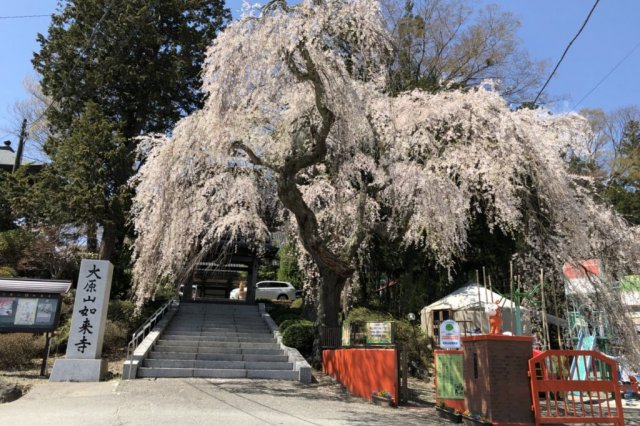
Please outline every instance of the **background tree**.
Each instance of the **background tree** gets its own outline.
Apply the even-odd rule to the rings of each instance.
[[[569,152],[566,158],[573,172],[588,178],[587,184],[605,201],[611,203],[616,210],[632,224],[640,224],[640,199],[638,193],[640,163],[640,110],[636,107],[626,107],[614,111],[608,114],[598,109],[587,109],[579,111],[589,122],[591,130],[586,150],[579,152]]]
[[[604,192],[605,196],[610,200],[618,212],[624,216],[627,220],[636,225],[640,224],[640,120],[636,119],[629,119],[624,126],[620,141],[615,148],[615,156],[612,161],[611,168],[611,178]]]
[[[498,90],[512,103],[519,104],[533,100],[532,92],[539,88],[545,75],[546,63],[530,59],[516,35],[520,22],[510,13],[502,11],[494,4],[481,7],[470,7],[470,2],[462,0],[383,0],[383,7],[387,24],[393,36],[395,51],[394,59],[391,65],[391,87],[395,92],[417,88],[433,91],[476,86],[486,79],[496,80]]]
[[[34,56],[33,65],[41,77],[42,93],[53,102],[45,111],[51,134],[44,146],[45,152],[53,160],[39,182],[29,188],[25,198],[49,200],[50,208],[46,209],[47,219],[62,223],[83,224],[89,242],[101,233],[100,258],[113,258],[115,246],[123,242],[128,204],[127,183],[134,171],[133,154],[138,136],[143,132],[166,131],[182,116],[201,106],[203,95],[199,90],[201,82],[199,73],[204,59],[204,51],[231,16],[221,0],[66,0],[61,3],[59,12],[53,15],[48,34],[37,36],[41,49]],[[95,135],[90,128],[95,125],[98,129]]]
[[[317,285],[318,329],[338,326],[341,294],[376,235],[414,249],[435,264],[449,267],[454,257],[463,253],[469,241],[469,224],[482,217],[487,227],[518,238],[531,256],[549,262],[559,274],[564,260],[600,257],[616,275],[638,267],[638,230],[628,228],[622,219],[598,204],[573,179],[560,155],[563,150],[585,143],[588,122],[576,115],[553,115],[532,109],[511,110],[500,95],[485,88],[433,93],[413,91],[389,97],[386,65],[390,49],[389,37],[374,1],[307,1],[290,8],[283,1],[271,2],[259,18],[247,18],[229,26],[210,47],[203,76],[208,94],[205,107],[180,121],[170,134],[145,137],[145,161],[138,174],[133,219],[137,230],[135,274],[139,299],[154,293],[158,276],[176,276],[189,267],[189,260],[218,242],[240,238],[260,242],[269,237],[264,213],[278,205],[296,233],[306,281]],[[610,311],[619,310],[616,294],[608,294]],[[612,322],[628,327],[623,314]],[[637,347],[634,336],[627,335],[631,349]]]

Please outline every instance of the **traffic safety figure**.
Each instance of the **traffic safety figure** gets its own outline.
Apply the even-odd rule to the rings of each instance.
[[[492,303],[488,303],[485,307],[485,311],[489,317],[489,323],[490,327],[489,334],[502,334],[502,324],[501,309],[497,301]]]

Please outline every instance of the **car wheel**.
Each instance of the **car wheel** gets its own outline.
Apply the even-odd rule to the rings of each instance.
[[[283,294],[284,295],[279,295],[277,299],[278,300],[285,301],[283,300],[288,300],[288,297],[287,296]]]

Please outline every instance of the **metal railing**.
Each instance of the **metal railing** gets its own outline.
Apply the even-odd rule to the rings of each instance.
[[[169,310],[172,306],[180,304],[177,296],[168,301],[154,312],[137,330],[132,333],[132,339],[127,345],[127,352],[126,359],[129,363],[128,375],[127,379],[131,379],[131,373],[132,367],[131,363],[135,349],[144,339]]]
[[[321,338],[320,345],[322,349],[335,348],[340,348],[342,345],[341,335],[342,331],[342,327],[322,327],[321,334],[320,332]]]

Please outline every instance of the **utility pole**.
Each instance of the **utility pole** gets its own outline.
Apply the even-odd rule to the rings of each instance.
[[[23,118],[19,140],[18,146],[17,148],[14,166],[12,171],[14,174],[19,167],[20,167],[22,159],[24,145],[26,138],[26,130],[27,120]]]

